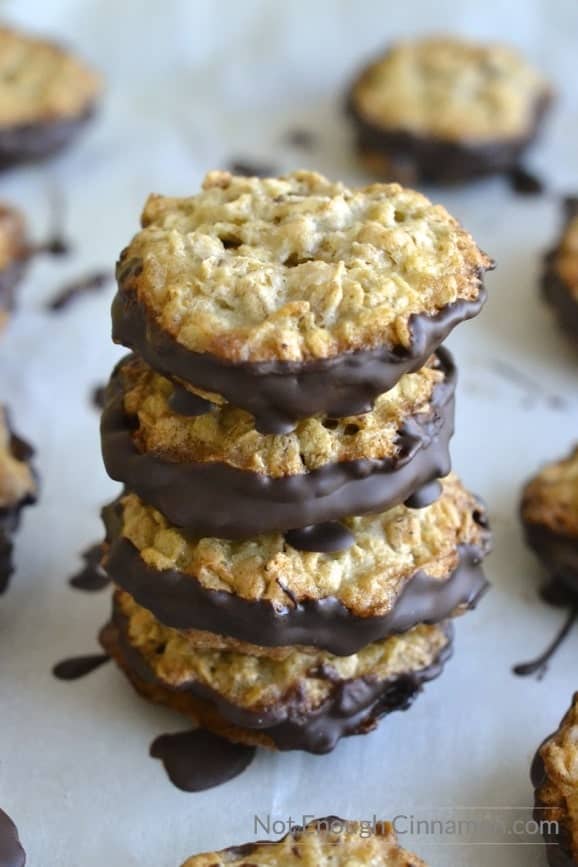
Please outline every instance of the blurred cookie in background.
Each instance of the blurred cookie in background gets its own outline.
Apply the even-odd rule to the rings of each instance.
[[[535,802],[534,819],[540,824],[545,840],[548,864],[552,867],[571,867],[578,864],[578,820],[576,816],[576,803],[578,795],[578,693],[574,693],[572,704],[556,732],[547,738],[540,747],[533,761],[531,772],[531,778],[535,791]]]
[[[574,341],[578,341],[578,197],[569,197],[564,200],[564,215],[561,233],[555,245],[545,256],[542,283],[543,296],[552,308],[563,331]]]
[[[367,864],[376,867],[428,867],[423,860],[399,847],[392,825],[387,821],[378,820],[370,824],[331,817],[315,819],[304,827],[293,826],[285,837],[275,842],[257,842],[233,847],[217,852],[204,853],[189,858],[181,867],[251,867],[316,867],[362,867]]]
[[[37,494],[37,481],[30,463],[33,452],[30,446],[12,431],[6,409],[0,405],[0,594],[6,590],[13,568],[12,558],[13,544],[13,536],[18,527],[22,508],[35,502]]]
[[[29,257],[25,221],[21,211],[5,203],[0,202],[0,332],[14,307],[15,299],[15,290],[24,274]]]
[[[476,177],[515,170],[524,151],[535,137],[553,97],[552,89],[542,75],[511,48],[497,44],[479,44],[449,36],[396,42],[381,56],[364,69],[355,80],[347,96],[347,109],[355,129],[359,159],[372,174],[411,185],[422,181],[446,184],[465,182]]]
[[[521,517],[528,545],[533,549],[553,580],[574,594],[578,594],[578,446],[575,446],[569,456],[546,465],[527,483],[523,490],[521,504]]]
[[[20,163],[42,159],[67,146],[93,114],[102,88],[100,77],[82,61],[57,44],[7,27],[0,27],[0,169]]]

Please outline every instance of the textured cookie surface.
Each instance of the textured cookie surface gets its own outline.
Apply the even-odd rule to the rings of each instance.
[[[172,383],[154,372],[137,357],[132,356],[122,363],[120,378],[124,393],[124,410],[130,416],[139,418],[133,433],[133,440],[139,451],[159,455],[168,460],[178,462],[222,462],[230,466],[276,477],[306,473],[329,463],[365,459],[396,459],[400,452],[399,432],[406,418],[432,411],[431,400],[434,388],[445,380],[444,372],[435,356],[419,372],[404,375],[394,388],[377,399],[372,412],[358,416],[333,419],[320,415],[299,421],[293,433],[275,436],[261,434],[256,430],[252,416],[243,410],[224,404],[196,417],[180,415],[171,408],[170,401],[174,391]]]
[[[186,861],[182,867],[264,867],[366,867],[426,867],[425,862],[400,848],[390,822],[377,822],[374,830],[369,831],[358,823],[330,817],[315,820],[302,829],[294,830],[279,842],[262,842],[194,856]]]
[[[14,127],[80,117],[91,107],[100,90],[100,79],[85,64],[57,45],[45,40],[35,38],[2,26],[0,30],[0,127]]]
[[[304,361],[332,358],[346,352],[385,346],[410,346],[412,314],[434,315],[455,301],[478,299],[482,273],[492,263],[442,206],[434,206],[422,195],[394,184],[352,189],[311,172],[301,171],[284,177],[263,179],[232,176],[224,172],[209,173],[199,194],[188,198],[150,197],[142,214],[142,230],[122,254],[117,274],[121,291],[136,296],[163,330],[190,351],[209,354],[229,362]]]
[[[297,698],[303,713],[311,713],[332,695],[340,684],[360,677],[381,681],[392,680],[404,674],[419,671],[431,665],[448,643],[448,635],[441,626],[420,625],[403,634],[370,644],[358,652],[347,657],[335,656],[325,651],[305,651],[296,649],[280,659],[202,647],[190,641],[185,633],[164,626],[148,611],[140,606],[125,592],[116,592],[115,605],[128,622],[128,637],[131,647],[137,650],[160,683],[171,690],[181,690],[193,684],[199,684],[212,690],[232,704],[255,713]]]
[[[0,510],[8,509],[17,506],[35,495],[36,489],[36,483],[32,471],[28,462],[15,453],[13,446],[13,437],[9,427],[6,411],[0,406]]]
[[[578,692],[573,697],[572,706],[564,717],[558,730],[544,742],[539,751],[539,756],[543,765],[544,780],[536,791],[537,803],[540,808],[536,818],[558,822],[567,832],[567,838],[574,861],[578,863]]]
[[[546,528],[557,534],[571,536],[578,536],[578,445],[568,457],[545,466],[524,488],[521,509],[523,521],[528,525],[538,525]]]
[[[439,499],[428,507],[416,510],[399,505],[380,514],[347,519],[343,522],[355,536],[355,543],[345,551],[329,554],[299,551],[291,547],[281,534],[267,534],[249,540],[235,541],[214,538],[188,539],[169,525],[159,512],[145,505],[135,495],[129,494],[121,499],[122,535],[134,545],[144,563],[156,570],[178,570],[210,590],[223,590],[250,600],[264,600],[284,608],[291,607],[301,600],[336,597],[352,612],[364,617],[383,615],[392,609],[407,580],[421,569],[434,578],[446,578],[459,563],[458,544],[478,546],[482,555],[490,544],[484,509],[454,475],[443,480],[443,492]]]
[[[366,121],[385,130],[407,132],[420,137],[477,143],[495,140],[527,137],[532,133],[539,104],[548,96],[549,88],[542,76],[511,48],[496,44],[481,45],[451,38],[432,38],[398,43],[364,71],[353,87],[352,100],[356,113]]]

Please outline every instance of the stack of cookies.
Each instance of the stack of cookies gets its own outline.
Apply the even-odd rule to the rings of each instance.
[[[225,172],[210,172],[199,194],[188,198],[150,197],[142,217],[142,229],[120,256],[112,338],[135,352],[118,363],[108,387],[102,421],[103,456],[108,473],[126,487],[121,497],[104,510],[107,539],[104,565],[116,586],[112,620],[102,632],[102,643],[143,696],[176,708],[202,726],[235,741],[283,749],[331,750],[342,736],[369,731],[385,713],[406,708],[425,682],[438,675],[451,650],[451,617],[473,606],[487,586],[480,565],[490,543],[484,507],[448,470],[456,371],[450,354],[439,345],[456,324],[477,314],[484,302],[483,274],[492,264],[449,213],[414,191],[380,183],[356,191],[304,170],[279,179],[236,178]]]

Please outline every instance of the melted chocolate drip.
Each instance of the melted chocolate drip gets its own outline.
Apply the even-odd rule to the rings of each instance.
[[[0,867],[24,867],[26,860],[25,852],[20,843],[17,829],[14,823],[4,811],[0,810]]]
[[[96,409],[100,411],[104,408],[105,402],[106,385],[101,384],[93,388],[91,392],[90,399],[91,405]]]
[[[424,508],[435,502],[441,494],[442,488],[439,481],[436,480],[423,486],[407,499],[404,504],[407,508],[418,509]]]
[[[69,579],[70,585],[76,589],[91,592],[95,592],[105,588],[110,583],[110,579],[104,570],[101,565],[102,551],[102,545],[98,543],[87,549],[81,554],[85,565],[79,572]]]
[[[544,602],[554,607],[573,607],[577,602],[576,592],[569,587],[561,578],[553,577],[540,591],[540,596]]]
[[[161,735],[154,740],[150,748],[150,755],[161,760],[168,775],[173,784],[182,790],[189,792],[199,792],[225,783],[241,774],[253,761],[255,754],[255,748],[229,742],[203,729],[198,729],[190,731]]]
[[[53,298],[47,303],[47,309],[52,312],[58,312],[66,308],[77,298],[90,292],[97,291],[102,289],[113,280],[113,276],[107,271],[95,271],[61,288]]]
[[[211,411],[213,404],[209,401],[191,392],[182,386],[175,383],[173,386],[173,391],[169,399],[169,405],[172,411],[184,416],[193,417],[205,414]]]
[[[530,676],[536,674],[539,681],[543,678],[547,672],[549,663],[569,633],[576,620],[578,613],[578,608],[573,608],[554,639],[548,646],[542,654],[532,661],[515,665],[512,669],[513,673],[518,676]]]
[[[541,179],[521,166],[516,166],[509,174],[510,186],[514,192],[524,195],[537,195],[544,193],[545,185]]]
[[[228,169],[232,174],[249,177],[272,177],[278,174],[277,170],[270,164],[262,163],[249,159],[241,158],[231,160],[228,165]]]
[[[310,552],[332,553],[346,550],[355,543],[355,538],[349,529],[339,522],[328,522],[291,530],[285,533],[285,541],[295,549]]]
[[[91,654],[67,659],[63,660],[55,665],[52,670],[53,675],[59,680],[70,681],[79,679],[89,674],[109,661],[110,657],[105,654]]]

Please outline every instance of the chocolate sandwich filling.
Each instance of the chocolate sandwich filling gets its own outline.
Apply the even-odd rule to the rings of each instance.
[[[166,626],[182,630],[204,630],[260,646],[277,647],[301,645],[322,648],[341,656],[350,655],[369,643],[406,631],[420,623],[435,624],[449,617],[457,609],[474,607],[488,586],[481,564],[489,546],[489,539],[483,538],[479,545],[458,545],[459,559],[456,567],[446,579],[433,578],[420,569],[409,578],[390,611],[380,616],[360,616],[353,613],[337,597],[331,596],[315,599],[293,597],[285,608],[264,599],[250,600],[226,591],[205,588],[194,576],[174,569],[158,570],[146,564],[131,541],[121,535],[119,504],[115,502],[103,510],[108,546],[104,567],[114,582],[124,589]]]
[[[410,317],[411,342],[408,348],[387,345],[308,362],[275,361],[231,363],[208,353],[197,353],[188,349],[173,336],[164,331],[133,290],[121,288],[143,266],[133,258],[127,263],[120,261],[117,271],[119,290],[112,304],[113,340],[134,350],[154,369],[165,376],[179,378],[197,388],[221,395],[230,403],[253,414],[257,429],[264,433],[287,433],[294,428],[296,420],[321,413],[337,418],[361,414],[370,411],[376,397],[392,388],[404,374],[418,370],[458,323],[478,315],[486,299],[485,289],[481,284],[475,300],[460,300],[448,305],[435,315],[416,314]]]
[[[103,459],[109,475],[163,514],[171,524],[194,536],[214,536],[231,539],[244,538],[275,531],[283,532],[335,521],[348,516],[382,511],[407,500],[416,505],[423,501],[410,499],[421,489],[450,471],[449,441],[453,433],[456,369],[447,350],[438,350],[445,380],[434,386],[430,411],[408,418],[399,431],[395,458],[363,459],[335,462],[309,472],[277,478],[214,461],[180,463],[151,452],[140,452],[133,439],[136,419],[125,415],[120,368],[116,370],[109,385],[101,425]]]

